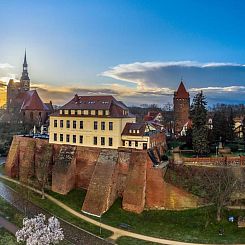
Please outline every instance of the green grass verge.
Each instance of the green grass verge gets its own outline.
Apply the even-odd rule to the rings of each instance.
[[[237,227],[237,223],[231,223],[227,221],[229,215],[233,215],[237,217],[240,215],[245,216],[245,212],[236,210],[232,211],[225,210],[223,216],[224,217],[221,223],[217,223],[215,219],[215,211],[214,207],[208,207],[182,211],[145,211],[140,214],[136,214],[126,211],[121,208],[121,201],[119,198],[106,213],[102,216],[101,221],[117,228],[120,223],[127,223],[133,228],[132,231],[146,235],[168,239],[190,242],[213,243],[222,243],[226,244],[233,243],[245,243],[245,230]],[[65,196],[49,191],[49,194],[53,196],[67,205],[78,211],[80,210],[86,191],[82,190],[74,190]],[[220,228],[224,228],[225,232],[224,236],[219,236],[218,232]],[[121,242],[126,242],[128,238],[123,238]],[[82,198],[78,200],[77,195],[78,195]],[[143,241],[135,241],[140,243],[141,245]],[[208,227],[204,227],[206,223]]]
[[[117,239],[116,243],[119,245],[155,245],[160,243],[157,243],[149,242],[133,238],[129,237],[119,237],[121,238]]]
[[[7,202],[2,198],[0,196],[0,216],[8,220],[12,223],[18,226],[19,227],[21,227],[23,218],[24,218],[24,215],[20,212],[14,207]]]
[[[1,174],[5,174],[5,166],[6,165],[2,164],[0,166],[0,172]]]
[[[40,207],[48,211],[54,215],[63,219],[83,229],[101,237],[106,238],[112,235],[112,232],[108,231],[109,230],[102,229],[102,233],[100,235],[100,229],[99,227],[89,223],[73,215],[66,211],[62,208],[53,203],[47,199],[41,199],[40,195],[30,191],[31,192],[29,196],[30,200],[35,204]],[[20,186],[10,181],[0,179],[0,181],[4,183],[14,189],[18,192],[20,191]],[[79,197],[77,192],[75,191],[76,192],[72,193],[73,200],[75,199],[77,204],[78,202],[79,204]],[[82,206],[82,202],[80,202],[80,207]]]
[[[17,243],[15,236],[10,233],[6,230],[2,228],[0,228],[0,245],[18,245],[16,244],[21,245]]]

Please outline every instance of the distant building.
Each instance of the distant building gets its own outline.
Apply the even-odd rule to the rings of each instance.
[[[6,109],[7,100],[6,85],[4,83],[0,82],[0,110]]]
[[[73,99],[63,106],[56,112],[50,116],[49,141],[50,143],[59,144],[65,144],[79,146],[106,148],[111,148],[115,149],[122,147],[141,149],[147,149],[156,144],[152,139],[160,132],[153,127],[145,123],[141,124],[136,123],[136,117],[130,113],[126,105],[120,101],[118,101],[112,96],[81,96],[75,95]]]
[[[15,82],[12,78],[9,82],[7,88],[7,112],[3,115],[2,120],[6,122],[16,121],[27,124],[40,126],[46,123],[48,118],[49,114],[53,112],[52,102],[46,104],[42,101],[38,94],[36,90],[30,90],[30,80],[28,72],[28,66],[26,56],[26,51],[25,53],[23,67],[22,75],[20,81],[21,82]]]
[[[180,135],[181,132],[185,124],[189,121],[190,101],[190,97],[188,92],[187,92],[185,87],[182,81],[181,82],[178,88],[178,89],[174,94],[173,102],[174,106],[174,131],[175,135]]]

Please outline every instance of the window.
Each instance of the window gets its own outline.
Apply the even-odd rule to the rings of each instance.
[[[33,112],[31,112],[30,115],[30,119],[33,120],[34,116]]]
[[[66,142],[70,142],[70,135],[67,134],[66,137]]]
[[[125,146],[125,140],[122,141],[123,146]]]
[[[135,147],[138,147],[138,141],[135,141]]]
[[[113,146],[113,138],[110,138],[109,136],[109,146]]]
[[[80,129],[83,129],[83,121],[80,121]]]
[[[88,110],[88,115],[91,115],[91,110]]]
[[[76,121],[73,121],[73,129],[76,129]]]
[[[70,120],[67,120],[66,123],[66,128],[70,128]]]
[[[109,122],[109,130],[113,130],[113,122]]]
[[[97,130],[98,128],[98,122],[96,121],[94,121],[94,130]]]
[[[76,143],[76,135],[73,135],[73,143]]]
[[[54,127],[57,128],[57,120],[54,120]]]
[[[103,111],[103,116],[107,115],[106,114],[106,111],[104,109]]]
[[[97,145],[97,137],[94,137],[93,139],[94,143],[93,141],[94,145]]]
[[[101,130],[105,130],[105,122],[101,122]]]
[[[79,139],[81,140],[79,140],[80,144],[83,144],[83,136],[80,135]]]
[[[57,141],[57,133],[54,133],[54,141]]]
[[[78,115],[78,111],[76,109],[75,111],[75,115]]]
[[[63,134],[60,134],[60,142],[63,142]]]
[[[68,110],[68,114],[71,115],[71,110]]]
[[[60,120],[60,128],[63,128],[63,120]]]
[[[105,137],[101,137],[101,145],[105,145]]]
[[[131,141],[129,141],[129,145],[131,148],[132,143],[131,145]]]
[[[98,116],[98,110],[95,110],[95,115]]]

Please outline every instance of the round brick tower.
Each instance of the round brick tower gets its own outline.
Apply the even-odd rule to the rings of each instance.
[[[184,125],[188,122],[189,118],[190,102],[190,97],[188,92],[187,92],[185,87],[182,81],[181,82],[178,88],[178,89],[174,94],[173,102],[174,106],[174,129],[175,135],[179,135]]]

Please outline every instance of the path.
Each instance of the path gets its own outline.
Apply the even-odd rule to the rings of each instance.
[[[15,235],[15,234],[19,228],[17,226],[10,222],[6,219],[2,217],[0,217],[0,227],[3,227],[4,228],[14,235]]]
[[[107,241],[90,233],[71,224],[59,218],[60,224],[63,229],[66,240],[74,244],[80,245],[84,244],[89,245],[107,245],[111,243]],[[25,207],[23,198],[16,192],[9,187],[5,185],[2,183],[0,183],[0,196],[1,196],[8,202],[15,207],[20,211],[24,213]],[[46,217],[49,217],[53,215],[51,214],[39,207],[31,203],[28,203],[28,212],[29,216],[38,215],[36,214],[42,213],[46,215]]]
[[[158,243],[168,245],[207,245],[209,244],[196,243],[192,243],[175,241],[159,238],[152,237],[139,234],[119,229],[99,222],[82,214],[78,212],[77,212],[58,200],[47,194],[45,194],[46,198],[53,202],[54,203],[58,206],[64,209],[70,213],[84,220],[97,226],[112,231],[114,234],[109,238],[114,239],[112,238],[116,239],[122,236],[126,236],[142,240]],[[0,178],[8,180],[17,184],[21,184],[21,183],[13,179],[9,178],[6,176],[0,175]],[[41,196],[41,192],[29,186],[25,186],[35,192],[40,194]],[[245,244],[235,244],[238,245],[245,245]],[[98,244],[105,244],[103,243],[97,243]],[[84,243],[87,244],[92,244],[90,243]],[[2,185],[4,184],[0,184],[0,186]],[[96,243],[92,243],[95,245]],[[0,194],[1,196],[1,191]],[[211,244],[214,245],[216,244]]]

